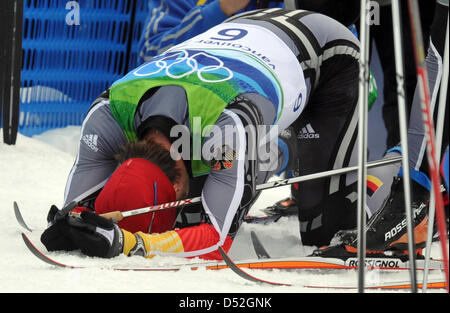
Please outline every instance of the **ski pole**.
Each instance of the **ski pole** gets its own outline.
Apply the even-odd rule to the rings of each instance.
[[[168,203],[146,207],[141,208],[127,211],[116,211],[100,214],[100,216],[110,219],[113,219],[117,221],[120,221],[125,218],[132,216],[144,214],[149,213],[171,209],[179,207],[186,205],[198,203],[201,201],[201,197],[192,198],[181,200],[179,200]]]
[[[126,211],[114,211],[106,213],[100,215],[106,218],[111,218],[117,221],[121,221],[123,219],[131,216],[155,212],[180,207],[182,206],[195,204],[201,202],[201,197],[188,198],[190,199],[179,200],[168,203],[161,204],[142,208]],[[331,170],[318,173],[305,175],[286,179],[278,180],[258,185],[254,188],[258,191],[289,185],[304,181],[317,179],[347,173],[358,170],[358,166],[353,166],[344,168]],[[373,161],[368,163],[366,168],[373,168],[396,163],[401,161],[401,157],[394,157]]]
[[[449,20],[447,16],[446,36],[443,63],[443,70],[440,88],[440,93],[438,115],[438,120],[436,126],[436,156],[438,159],[441,155],[441,150],[443,137],[444,127],[445,113],[447,102],[448,79],[449,73]],[[433,192],[430,199],[427,235],[424,272],[423,287],[423,292],[426,292],[427,287],[431,249],[435,217],[435,203],[434,192]]]
[[[367,185],[367,170],[366,165],[367,161],[368,113],[367,106],[369,91],[369,70],[370,24],[367,18],[369,7],[369,0],[361,0],[360,17],[360,49],[359,72],[359,91],[358,108],[359,112],[358,129],[358,175],[357,190],[358,197],[357,202],[358,206],[357,215],[357,255],[359,267],[358,268],[358,292],[363,294],[365,282],[365,267],[362,265],[365,264],[366,242],[365,225],[366,227],[366,203],[367,197],[366,193]]]
[[[401,25],[402,27],[400,12],[400,1],[395,0],[391,2],[394,39],[394,50],[396,71],[397,85],[398,112],[400,136],[402,147],[402,157],[404,196],[407,226],[408,246],[408,251],[410,263],[411,290],[413,293],[417,293],[417,287],[416,264],[414,230],[411,203],[411,191],[410,178],[408,140],[407,131],[408,133],[407,117],[405,101],[404,78],[403,50],[401,34]]]
[[[447,285],[447,292],[449,288],[449,271],[447,231],[442,195],[440,191],[440,176],[436,158],[436,150],[434,128],[431,112],[430,97],[427,73],[424,55],[424,51],[421,27],[419,16],[419,12],[417,0],[408,0],[410,18],[415,59],[418,83],[421,99],[422,115],[424,126],[426,141],[426,147],[428,163],[431,181],[436,203],[436,217],[439,233]]]

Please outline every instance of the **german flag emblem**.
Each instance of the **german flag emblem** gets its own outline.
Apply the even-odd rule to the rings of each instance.
[[[220,148],[216,149],[215,153],[215,157],[211,160],[211,167],[215,170],[224,170],[232,168],[234,161],[236,158],[236,151],[230,147],[226,145],[224,145]]]
[[[369,196],[373,196],[373,195],[383,184],[383,182],[379,179],[376,177],[371,175],[367,175],[367,193]]]

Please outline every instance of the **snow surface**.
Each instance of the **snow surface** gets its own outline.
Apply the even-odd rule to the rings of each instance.
[[[46,226],[46,215],[52,203],[61,207],[66,180],[76,155],[80,128],[72,126],[63,129],[53,130],[32,138],[26,137],[19,134],[16,145],[12,146],[0,143],[0,205],[3,213],[0,218],[0,225],[2,232],[0,239],[0,293],[47,293],[51,292],[72,293],[83,292],[94,293],[115,292],[136,293],[280,293],[355,292],[357,290],[311,289],[303,286],[309,285],[344,286],[357,286],[357,270],[324,271],[314,270],[244,270],[253,275],[266,280],[292,284],[292,286],[273,286],[246,281],[228,269],[215,271],[201,269],[193,271],[186,267],[177,272],[126,272],[101,269],[114,266],[129,267],[167,266],[188,262],[198,262],[198,259],[189,261],[172,257],[156,257],[152,259],[121,256],[111,259],[89,258],[77,253],[57,252],[48,255],[66,264],[87,266],[83,269],[67,269],[55,268],[44,263],[33,256],[25,246],[20,235],[23,230],[18,224],[13,213],[13,200],[18,202],[25,220],[35,231],[29,235],[34,242],[40,244],[39,234]],[[274,257],[304,256],[310,253],[315,247],[301,247],[297,217],[284,218],[270,225],[257,225],[243,224],[235,240],[229,254],[235,260],[256,259],[250,240],[250,231],[254,230],[259,236],[269,253]],[[259,210],[289,195],[289,187],[282,187],[264,191],[249,213],[255,215],[262,214]],[[366,277],[366,284],[390,281],[409,280],[409,271],[384,273],[379,271],[369,271]],[[444,279],[444,273],[431,271],[429,279]],[[432,256],[440,258],[440,248],[436,243],[432,249]],[[430,290],[427,292],[443,292],[443,290]]]

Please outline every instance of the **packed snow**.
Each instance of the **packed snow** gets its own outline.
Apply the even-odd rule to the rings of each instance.
[[[43,293],[53,292],[70,293],[84,292],[91,293],[115,292],[152,293],[246,293],[355,292],[358,290],[311,289],[304,286],[311,285],[340,286],[357,286],[357,270],[244,270],[254,276],[271,281],[292,284],[292,286],[275,286],[250,282],[243,279],[228,269],[216,271],[201,269],[193,271],[187,266],[176,272],[147,272],[115,271],[107,269],[114,266],[127,267],[162,267],[187,262],[197,263],[199,259],[189,260],[171,257],[155,257],[151,259],[121,256],[112,259],[88,258],[77,252],[54,252],[48,254],[58,261],[72,265],[83,265],[84,269],[68,269],[56,268],[44,263],[31,254],[24,244],[20,234],[24,230],[18,225],[13,212],[13,201],[17,201],[25,220],[34,231],[29,235],[32,240],[45,250],[39,240],[40,232],[45,229],[47,212],[53,203],[61,208],[66,179],[76,156],[80,127],[71,126],[66,128],[53,130],[31,138],[18,134],[16,145],[10,146],[0,142],[0,204],[3,213],[0,220],[1,233],[0,240],[1,253],[0,264],[0,293],[36,292]],[[274,257],[306,256],[315,248],[301,246],[297,217],[286,217],[269,225],[243,224],[234,242],[229,255],[236,261],[256,258],[250,239],[250,231],[254,230],[259,236],[269,253]],[[250,212],[253,216],[262,214],[259,210],[289,195],[289,187],[281,187],[264,191]],[[366,284],[409,280],[409,271],[389,272],[371,271],[366,274]],[[444,274],[439,271],[430,272],[429,280],[443,280]],[[440,258],[440,248],[436,242],[432,249],[432,256]],[[442,290],[430,290],[427,292],[445,292]],[[418,272],[418,278],[422,277],[422,273]]]

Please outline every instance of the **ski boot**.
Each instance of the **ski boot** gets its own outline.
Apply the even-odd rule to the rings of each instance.
[[[395,177],[391,188],[391,192],[381,207],[369,220],[366,227],[366,255],[371,256],[394,255],[396,256],[407,255],[408,245],[407,224],[404,201],[403,178]],[[422,248],[426,246],[428,217],[428,209],[430,193],[428,188],[417,182],[411,179],[411,196],[412,200],[411,207],[413,216],[414,238],[415,242],[416,254],[420,256]],[[313,256],[332,257],[345,257],[356,256],[357,252],[357,230],[339,231],[331,241],[331,245],[327,247],[323,247],[313,252]]]

